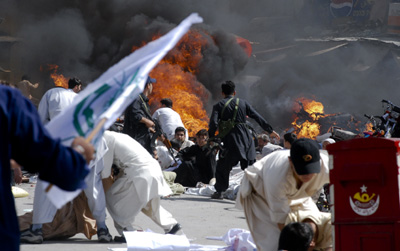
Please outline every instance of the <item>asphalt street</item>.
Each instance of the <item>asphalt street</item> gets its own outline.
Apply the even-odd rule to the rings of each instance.
[[[184,228],[176,234],[180,235],[185,234],[192,244],[227,246],[224,242],[219,240],[213,240],[206,237],[220,237],[226,234],[230,229],[237,228],[248,230],[247,224],[244,216],[244,212],[235,208],[235,201],[225,199],[223,200],[212,200],[208,197],[182,194],[178,196],[162,199],[162,206],[170,212]],[[93,236],[92,240],[88,240],[83,234],[78,234],[73,237],[66,240],[46,241],[41,244],[21,244],[21,251],[41,250],[45,251],[82,250],[89,251],[96,250],[106,250],[122,248],[126,248],[127,244],[115,243],[97,243],[97,236]],[[26,190],[30,194],[27,197],[15,199],[17,211],[17,215],[22,215],[33,209],[33,204],[35,184],[24,183],[17,186]],[[136,217],[135,225],[145,230],[149,229],[154,232],[159,233],[164,233],[162,229],[149,218],[142,213]],[[111,217],[107,215],[106,223],[112,236],[119,235],[114,227]]]

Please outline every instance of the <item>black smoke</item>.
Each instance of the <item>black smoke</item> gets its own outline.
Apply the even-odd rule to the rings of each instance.
[[[42,93],[53,85],[48,72],[40,71],[40,67],[50,63],[60,65],[59,72],[67,77],[78,76],[86,83],[90,83],[111,66],[130,53],[133,46],[140,46],[145,41],[150,41],[155,33],[164,34],[174,27],[190,14],[196,11],[204,19],[204,23],[192,27],[208,34],[210,41],[209,46],[203,50],[203,58],[197,78],[213,95],[207,107],[220,98],[220,83],[226,80],[234,80],[238,86],[238,96],[247,99],[276,128],[283,130],[289,128],[292,121],[292,104],[297,97],[307,97],[323,103],[326,113],[346,113],[354,115],[361,119],[364,113],[379,114],[382,110],[380,104],[380,99],[389,99],[395,103],[400,101],[396,95],[399,76],[397,57],[397,47],[375,42],[359,41],[309,42],[298,38],[333,37],[343,35],[339,32],[332,33],[328,12],[329,1],[318,8],[305,4],[301,7],[300,2],[309,3],[315,1],[280,1],[264,0],[244,1],[236,0],[200,1],[166,0],[99,0],[95,1],[61,0],[54,1],[46,0],[0,0],[0,16],[13,22],[12,35],[20,38],[21,42],[14,46],[12,55],[19,60],[21,68],[12,70],[29,74],[32,80],[42,83],[40,92]],[[251,40],[254,54],[249,59],[236,42],[234,34]],[[319,54],[314,53],[343,44],[347,44],[333,50]],[[361,25],[357,31],[359,36],[365,30]]]
[[[151,41],[153,34],[164,34],[173,28],[189,15],[194,12],[198,12],[204,19],[204,23],[193,27],[204,31],[210,36],[211,43],[204,51],[204,62],[200,64],[201,70],[197,77],[208,89],[215,91],[214,85],[226,79],[234,78],[244,67],[248,59],[244,52],[236,42],[232,31],[217,26],[218,21],[227,17],[230,5],[228,1],[222,1],[210,9],[211,2],[207,1],[196,2],[180,1],[119,1],[115,0],[87,1],[50,1],[46,0],[32,1],[21,0],[13,1],[3,0],[0,14],[13,21],[15,29],[13,35],[21,39],[13,55],[21,59],[21,71],[29,74],[31,78],[43,83],[42,88],[47,89],[53,85],[48,78],[49,74],[39,70],[48,64],[60,65],[59,72],[67,77],[77,76],[87,83],[93,80],[112,65],[116,63],[131,52],[133,46],[140,47],[143,42]]]

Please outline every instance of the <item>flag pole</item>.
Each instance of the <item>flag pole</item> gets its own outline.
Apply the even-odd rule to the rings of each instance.
[[[107,120],[107,118],[102,118],[104,119],[101,119],[99,123],[97,125],[85,140],[88,143],[90,143],[92,139],[96,136],[99,131],[100,131]]]
[[[108,119],[104,118],[100,120],[100,121],[85,140],[88,143],[90,143],[92,139],[96,136],[99,131],[100,131],[107,120]],[[45,190],[46,193],[49,192],[53,185],[54,184],[49,184]]]

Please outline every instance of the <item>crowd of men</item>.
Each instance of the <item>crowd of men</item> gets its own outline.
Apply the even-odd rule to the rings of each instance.
[[[277,250],[285,246],[283,233],[297,234],[286,230],[299,226],[292,223],[300,221],[302,229],[311,230],[312,234],[305,250],[332,250],[330,214],[320,212],[312,198],[329,182],[328,156],[325,150],[326,145],[335,142],[327,138],[320,146],[312,139],[298,138],[293,132],[281,135],[244,99],[236,97],[235,82],[227,81],[221,84],[222,99],[213,106],[210,116],[209,128],[202,128],[190,141],[187,129],[179,114],[173,110],[173,102],[168,96],[160,100],[161,107],[152,113],[148,99],[157,84],[156,79],[148,77],[143,91],[127,108],[122,116],[124,122],[122,132],[115,132],[111,128],[105,132],[100,143],[96,147],[96,157],[92,159],[94,148],[80,137],[76,139],[71,148],[62,146],[59,140],[51,139],[44,126],[71,104],[82,88],[82,82],[76,77],[69,80],[68,89],[57,87],[48,90],[36,105],[28,89],[37,88],[38,84],[32,84],[25,75],[18,86],[22,91],[2,86],[0,92],[3,97],[0,101],[4,121],[10,121],[0,125],[7,135],[2,143],[1,169],[4,174],[1,189],[3,205],[13,204],[9,178],[13,163],[27,171],[39,173],[40,179],[51,182],[66,190],[74,190],[81,187],[85,176],[90,176],[86,187],[76,202],[83,200],[91,211],[95,225],[92,226],[100,242],[126,242],[123,231],[135,231],[134,217],[141,212],[147,215],[168,234],[176,234],[182,227],[178,222],[160,203],[161,198],[173,194],[166,177],[172,177],[172,181],[186,187],[195,187],[200,183],[215,187],[215,192],[210,199],[222,200],[229,185],[229,177],[233,167],[238,166],[245,172],[236,200],[237,206],[244,210],[248,226],[258,250]],[[1,232],[8,232],[4,238],[9,241],[10,250],[18,250],[19,242],[42,243],[45,239],[54,237],[54,228],[60,213],[47,199],[43,191],[36,189],[32,214],[20,235],[14,208],[1,206]],[[105,223],[107,209],[120,236],[112,238]],[[252,118],[264,130],[256,134],[247,119]],[[71,226],[57,232],[59,236],[71,236]],[[58,179],[65,174],[70,179],[66,185],[64,179]],[[21,123],[21,130],[8,126]],[[30,161],[33,156],[40,165],[33,165]],[[56,175],[50,169],[56,166],[60,170]],[[78,208],[74,208],[76,215],[85,214]],[[29,145],[24,141],[33,141]],[[68,203],[65,207],[74,207]],[[13,100],[12,106],[8,100]],[[43,165],[42,169],[35,168]]]

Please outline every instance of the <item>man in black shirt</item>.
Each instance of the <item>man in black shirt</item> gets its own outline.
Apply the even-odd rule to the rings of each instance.
[[[153,84],[157,80],[148,77],[144,90],[126,109],[124,115],[124,127],[122,132],[130,136],[137,141],[154,157],[155,146],[151,142],[152,136],[155,131],[154,127],[155,125],[152,119],[150,109],[148,96],[152,93],[153,88]]]
[[[209,135],[212,140],[216,135],[217,127],[219,132],[217,136],[222,140],[224,149],[220,151],[216,171],[216,182],[215,186],[216,192],[210,197],[213,199],[223,199],[222,193],[229,187],[229,174],[233,167],[239,162],[243,170],[256,161],[256,153],[254,140],[251,132],[246,124],[246,118],[247,116],[255,120],[265,131],[269,133],[271,137],[275,137],[279,140],[279,134],[276,133],[268,122],[243,99],[233,98],[236,94],[235,85],[232,81],[227,81],[221,85],[224,98],[216,104],[213,107],[209,124]],[[230,120],[233,121],[233,129],[222,131],[221,124],[225,123]]]

